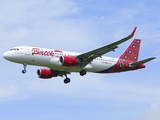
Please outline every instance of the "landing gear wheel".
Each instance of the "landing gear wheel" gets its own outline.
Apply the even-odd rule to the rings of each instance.
[[[26,73],[26,69],[27,65],[25,62],[23,65],[24,69],[22,71],[23,74]]]
[[[87,71],[86,73],[86,70],[82,70],[81,72],[80,70],[80,75],[82,76],[86,75]]]
[[[64,78],[64,83],[67,84],[71,81],[70,78],[66,78],[65,80]]]
[[[27,72],[26,71],[25,69],[23,70],[22,71],[23,74]]]

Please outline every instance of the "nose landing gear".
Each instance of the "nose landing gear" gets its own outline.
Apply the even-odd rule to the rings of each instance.
[[[26,70],[27,64],[25,62],[23,65],[24,70],[23,68],[22,72],[23,74],[27,72]]]
[[[25,72],[26,74],[26,70],[22,70],[23,75]]]

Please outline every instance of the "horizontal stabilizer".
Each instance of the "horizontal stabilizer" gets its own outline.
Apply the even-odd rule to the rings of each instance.
[[[145,63],[150,61],[154,59],[156,59],[156,57],[152,57],[150,58],[136,62],[129,64],[132,66],[137,66]]]

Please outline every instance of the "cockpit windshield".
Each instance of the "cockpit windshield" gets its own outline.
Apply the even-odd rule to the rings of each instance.
[[[13,48],[11,49],[9,50],[11,51],[19,51],[19,48]]]

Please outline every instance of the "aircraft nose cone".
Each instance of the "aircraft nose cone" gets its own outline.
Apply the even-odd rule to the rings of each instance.
[[[10,54],[8,52],[4,52],[6,53],[3,53],[3,57],[8,60],[10,58]]]

